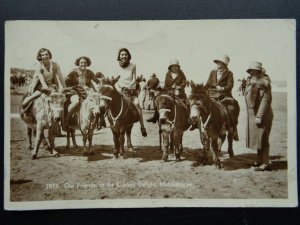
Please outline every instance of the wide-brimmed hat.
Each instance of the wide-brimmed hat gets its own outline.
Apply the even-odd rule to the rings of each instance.
[[[170,67],[175,65],[179,67],[180,67],[179,62],[180,61],[176,59],[172,59],[174,60],[171,60],[168,68],[170,71]]]
[[[262,63],[261,62],[253,61],[254,62],[250,62],[249,68],[247,69],[247,73],[251,72],[249,71],[251,70],[255,70],[262,71],[263,70],[262,65]]]
[[[221,55],[217,57],[213,60],[216,64],[218,61],[224,63],[227,67],[230,61],[230,59],[228,55],[226,54],[222,54],[224,55]]]

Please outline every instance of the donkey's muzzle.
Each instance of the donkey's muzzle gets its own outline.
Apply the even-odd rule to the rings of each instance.
[[[166,124],[166,120],[167,122],[166,118],[160,118],[159,120],[161,124]]]

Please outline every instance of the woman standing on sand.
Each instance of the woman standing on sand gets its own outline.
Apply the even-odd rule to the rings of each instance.
[[[258,62],[251,62],[248,70],[247,71],[251,76],[248,87],[245,92],[245,97],[247,109],[247,117],[246,140],[246,147],[257,150],[257,160],[253,166],[258,167],[254,170],[261,171],[270,170],[269,153],[269,137],[272,125],[273,117],[273,111],[271,106],[272,100],[271,86],[271,82],[269,76],[265,74],[265,71],[262,67],[262,63]]]

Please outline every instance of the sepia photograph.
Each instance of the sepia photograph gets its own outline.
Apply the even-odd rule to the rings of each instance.
[[[298,207],[297,184],[297,159],[296,128],[297,122],[296,99],[296,21],[292,19],[228,19],[222,20],[67,21],[18,20],[5,22],[5,59],[4,178],[4,207],[8,210],[29,210],[85,208],[196,207]]]

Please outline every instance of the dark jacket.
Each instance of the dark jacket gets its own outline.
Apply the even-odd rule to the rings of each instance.
[[[182,70],[179,70],[178,76],[174,79],[173,80],[172,74],[169,70],[167,73],[165,79],[165,89],[170,90],[174,89],[173,88],[172,86],[175,84],[177,86],[182,90],[184,91],[184,89],[186,85],[186,77]]]
[[[71,87],[79,85],[84,86],[84,85],[89,87],[92,88],[92,80],[97,83],[99,83],[99,81],[91,70],[87,69],[85,76],[79,74],[79,73],[78,69],[75,69],[69,73],[66,79],[66,85],[67,87]]]
[[[215,88],[218,86],[220,86],[224,88],[224,90],[218,91],[223,95],[228,97],[232,97],[232,93],[231,92],[232,89],[234,84],[233,73],[229,70],[224,74],[223,74],[219,80],[218,82],[217,79],[217,72],[216,70],[212,70],[210,74],[207,82],[205,86],[205,87],[210,88]]]
[[[147,82],[147,83],[146,87],[151,90],[156,90],[159,84],[159,79],[155,77],[150,78]]]

